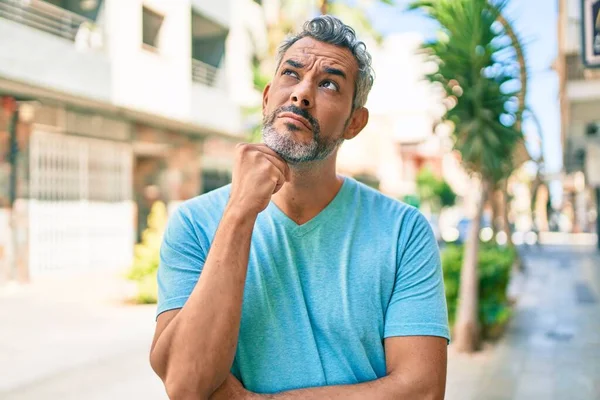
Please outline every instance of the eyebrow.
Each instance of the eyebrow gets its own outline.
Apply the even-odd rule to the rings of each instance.
[[[304,64],[301,63],[297,61],[291,60],[286,60],[285,63],[295,68],[302,69],[300,68],[304,68]]]
[[[342,77],[343,79],[347,79],[346,74],[341,70],[334,68],[330,67],[326,67],[324,70],[325,73]]]
[[[343,79],[347,79],[346,73],[339,69],[331,67],[324,67],[324,72],[328,74],[342,77]],[[289,59],[284,62],[284,63],[298,69],[302,69],[306,66],[300,62],[293,60]]]

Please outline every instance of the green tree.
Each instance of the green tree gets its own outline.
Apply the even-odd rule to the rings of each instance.
[[[438,186],[440,181],[430,168],[424,167],[426,168],[421,168],[417,174],[416,179],[417,192],[421,201],[424,202],[432,202],[436,199],[437,191]]]
[[[517,85],[521,73],[515,53],[515,48],[505,27],[500,21],[507,1],[467,0],[413,1],[409,9],[418,9],[440,24],[439,38],[428,43],[424,47],[438,67],[436,72],[428,76],[429,80],[444,89],[447,111],[442,121],[453,125],[454,148],[461,154],[463,167],[480,181],[479,200],[476,214],[470,227],[461,272],[459,303],[454,331],[455,344],[459,351],[473,352],[479,344],[478,295],[478,257],[480,224],[486,199],[491,187],[509,176],[514,167],[513,160],[514,150],[522,139],[519,121],[520,116],[518,95],[523,85]]]
[[[437,177],[430,168],[424,167],[418,173],[416,179],[417,191],[421,202],[428,204],[432,211],[438,212],[445,207],[450,207],[454,205],[456,200],[456,195],[448,183],[442,178]]]
[[[451,207],[455,205],[456,201],[456,194],[451,187],[445,180],[441,180],[437,188],[437,195],[439,198],[441,207]]]
[[[526,110],[526,99],[528,84],[528,75],[524,47],[520,36],[513,27],[513,23],[499,13],[497,21],[501,24],[506,34],[510,39],[511,46],[514,50],[517,63],[518,63],[520,88],[517,94],[517,109],[515,123],[515,130],[521,131],[524,114]],[[521,266],[521,261],[518,253],[515,249],[512,240],[512,233],[510,226],[508,215],[510,203],[510,197],[508,193],[508,178],[515,169],[530,158],[525,146],[524,141],[520,141],[516,146],[512,156],[512,168],[503,181],[497,183],[494,187],[502,192],[503,210],[503,225],[509,246],[513,249],[516,256],[516,263]]]

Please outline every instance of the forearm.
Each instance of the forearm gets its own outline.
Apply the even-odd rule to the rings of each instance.
[[[197,284],[184,306],[159,337],[152,353],[153,363],[158,365],[157,371],[165,383],[168,391],[171,386],[173,391],[200,395],[201,398],[209,396],[227,377],[234,358],[238,337],[251,238],[256,217],[228,209],[224,214],[211,246],[210,251]]]
[[[303,389],[267,395],[260,395],[259,399],[268,400],[294,400],[298,399],[309,400],[336,400],[340,399],[353,400],[371,399],[376,400],[420,399],[431,400],[443,399],[445,390],[434,387],[434,385],[424,385],[423,382],[409,382],[397,376],[390,375],[376,380],[358,384],[350,385],[328,386]]]
[[[380,399],[398,399],[394,394],[390,380],[390,376],[372,381],[351,385],[328,386],[302,389],[270,395],[264,395],[263,400],[294,400],[298,399],[311,400],[315,399],[330,400],[336,399],[356,400],[368,398],[373,400]]]

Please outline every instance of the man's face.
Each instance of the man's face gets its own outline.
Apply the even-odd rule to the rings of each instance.
[[[357,62],[351,52],[347,49],[321,42],[308,37],[299,40],[290,47],[284,55],[272,82],[265,90],[263,104],[263,141],[289,163],[297,163],[320,160],[330,155],[344,139],[349,139],[357,134],[354,124],[351,123],[353,118],[352,105],[354,93],[354,85],[358,70]]]

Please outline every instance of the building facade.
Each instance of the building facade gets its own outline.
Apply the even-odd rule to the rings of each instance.
[[[555,67],[559,74],[560,84],[561,138],[564,154],[564,176],[563,180],[566,206],[573,218],[573,232],[588,232],[597,231],[600,237],[600,225],[597,221],[600,213],[600,69],[587,68],[583,63],[582,50],[583,37],[582,26],[583,5],[589,10],[600,10],[600,1],[559,0],[558,34],[559,52]],[[598,34],[596,40],[600,48],[600,21],[596,21]]]
[[[215,2],[192,0],[0,0],[0,96],[2,100],[0,128],[0,279],[29,280],[41,275],[124,267],[131,263],[134,242],[141,236],[152,201],[161,200],[171,205],[230,182],[232,155],[235,144],[247,138],[242,111],[260,98],[253,87],[251,63],[253,47],[247,44],[264,41],[261,5],[251,0],[226,0]]]

